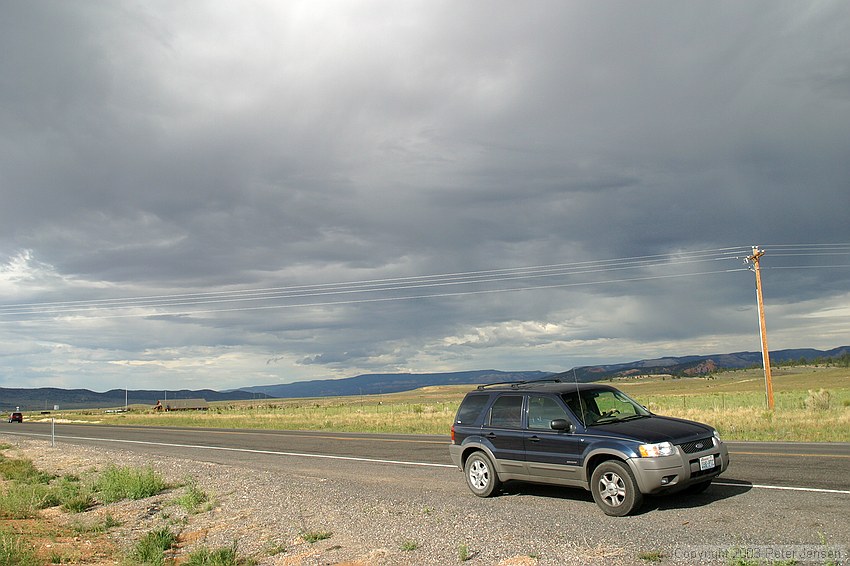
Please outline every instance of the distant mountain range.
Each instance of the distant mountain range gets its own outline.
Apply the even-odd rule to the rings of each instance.
[[[492,383],[542,379],[552,374],[548,372],[534,371],[507,372],[494,370],[464,371],[463,372],[412,374],[408,373],[388,374],[368,374],[348,378],[307,381],[276,385],[244,387],[240,391],[263,393],[275,398],[292,398],[357,395],[391,393],[410,390],[426,386]]]
[[[241,400],[269,398],[294,398],[392,393],[430,386],[525,381],[547,378],[577,379],[583,383],[617,377],[650,374],[664,374],[685,377],[703,375],[724,369],[736,369],[762,366],[761,352],[738,352],[729,354],[659,358],[617,364],[577,367],[568,371],[556,374],[538,371],[521,371],[509,372],[494,370],[417,374],[406,373],[384,374],[367,374],[349,378],[316,380],[274,385],[251,386],[229,391],[199,390],[167,391],[168,399],[204,398],[208,401]],[[8,411],[18,407],[27,412],[50,410],[57,404],[60,409],[122,407],[125,402],[125,390],[119,389],[98,393],[83,389],[40,388],[36,389],[0,388],[0,410]],[[804,359],[809,361],[832,359],[850,360],[850,346],[842,346],[831,350],[801,349],[778,350],[770,353],[771,364],[780,364]],[[126,393],[129,404],[155,404],[157,400],[165,399],[165,391],[131,390]]]
[[[671,357],[645,360],[617,364],[579,367],[564,372],[552,375],[553,378],[574,379],[585,382],[596,381],[613,377],[650,374],[664,374],[685,377],[704,375],[720,370],[739,369],[762,366],[762,352],[736,352],[738,353],[697,356]],[[775,365],[803,360],[811,361],[850,357],[850,346],[844,346],[825,351],[808,348],[779,350],[770,352],[771,366]]]

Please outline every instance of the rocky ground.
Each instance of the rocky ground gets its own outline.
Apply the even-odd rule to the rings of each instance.
[[[9,437],[1,439],[14,447],[6,451],[7,456],[28,458],[40,469],[57,475],[76,474],[84,478],[110,465],[152,467],[176,487],[146,499],[101,505],[81,514],[65,513],[56,508],[44,511],[45,516],[59,525],[100,524],[108,515],[120,524],[106,533],[74,536],[71,542],[80,561],[110,563],[126,558],[132,545],[148,532],[166,525],[179,535],[179,546],[173,554],[178,563],[201,545],[211,549],[236,545],[239,555],[262,565],[389,564],[434,564],[461,563],[465,557],[472,564],[524,565],[541,563],[537,545],[509,545],[529,548],[528,552],[517,552],[498,541],[500,531],[480,516],[469,516],[452,506],[443,506],[424,490],[420,497],[404,497],[368,484],[312,475],[288,475],[284,483],[278,473],[259,471],[246,472],[242,467],[169,458],[161,460],[126,450],[79,446],[54,448],[46,441]],[[617,549],[578,543],[559,550],[557,563],[612,563],[623,557]],[[493,546],[467,545],[463,534],[458,534],[458,526],[471,520],[480,522],[482,531],[492,531]],[[176,503],[190,481],[209,496],[209,504],[192,514]],[[305,540],[311,536],[324,539],[313,542]],[[111,559],[103,557],[112,548]]]
[[[101,534],[77,534],[61,540],[43,539],[43,544],[74,545],[82,564],[127,563],[128,550],[146,533],[166,525],[180,536],[173,557],[178,565],[200,546],[212,549],[237,545],[239,555],[261,565],[402,564],[554,565],[567,564],[694,564],[682,551],[757,548],[762,544],[781,549],[838,545],[844,553],[838,561],[814,560],[815,564],[842,563],[848,554],[847,494],[726,487],[712,487],[704,494],[690,498],[675,496],[647,499],[641,513],[623,519],[602,515],[587,492],[525,485],[507,487],[499,497],[480,499],[470,495],[459,472],[446,468],[400,466],[329,459],[213,451],[198,451],[189,459],[188,448],[137,445],[133,451],[101,445],[56,444],[20,436],[0,434],[0,441],[13,446],[6,455],[30,458],[38,468],[58,475],[75,474],[84,479],[112,464],[140,467],[151,466],[175,487],[151,498],[97,506],[82,514],[65,513],[56,508],[42,512],[58,525],[102,524],[108,515],[120,524]],[[192,482],[209,497],[209,504],[190,514],[177,501]],[[737,563],[715,555],[709,564]]]

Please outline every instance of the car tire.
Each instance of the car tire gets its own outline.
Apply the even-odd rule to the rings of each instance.
[[[464,467],[464,474],[469,488],[476,496],[483,497],[489,497],[495,493],[501,484],[492,462],[484,452],[476,451],[469,456],[466,461]]]
[[[616,460],[609,460],[602,463],[594,469],[591,478],[591,490],[594,500],[606,515],[619,517],[627,515],[635,511],[641,506],[643,498],[633,474],[626,464]]]

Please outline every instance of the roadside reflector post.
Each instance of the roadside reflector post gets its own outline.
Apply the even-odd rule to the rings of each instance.
[[[51,446],[55,448],[55,417],[51,417]]]

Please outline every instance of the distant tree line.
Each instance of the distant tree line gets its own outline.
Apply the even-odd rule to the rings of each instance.
[[[846,368],[850,367],[850,353],[846,352],[837,357],[826,357],[820,356],[810,359],[801,356],[798,360],[789,360],[772,364],[781,367],[806,366],[810,366],[837,367]]]

